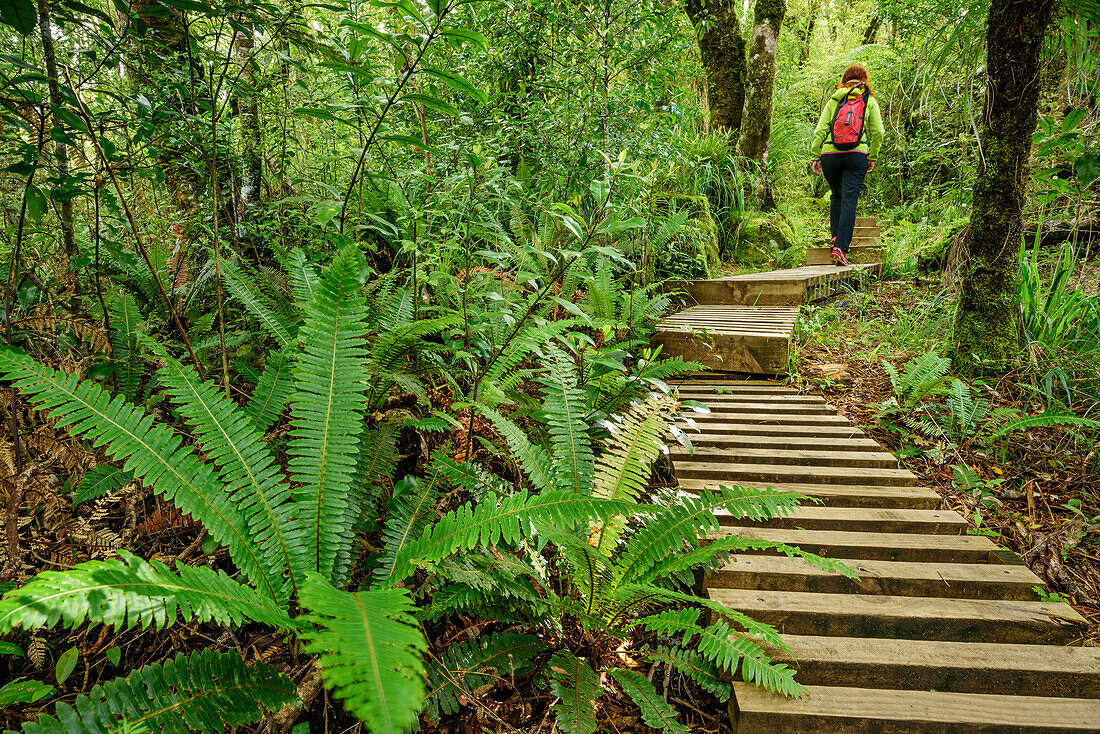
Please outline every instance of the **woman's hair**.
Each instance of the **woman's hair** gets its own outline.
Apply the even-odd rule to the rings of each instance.
[[[851,86],[851,82],[858,81],[865,83],[872,96],[874,95],[873,89],[870,83],[869,74],[866,68],[859,64],[850,64],[844,71],[841,77],[841,82],[837,85],[837,89]]]

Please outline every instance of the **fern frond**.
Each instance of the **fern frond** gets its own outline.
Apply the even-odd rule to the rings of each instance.
[[[266,431],[276,422],[286,406],[293,392],[294,384],[291,363],[279,352],[272,352],[268,357],[266,363],[253,392],[244,407],[245,412],[258,431]]]
[[[414,477],[406,477],[395,484],[382,533],[383,549],[379,563],[374,572],[374,586],[378,588],[392,585],[405,577],[396,575],[400,570],[395,564],[422,535],[429,524],[429,516],[434,514],[434,506],[440,497],[436,473],[430,472],[428,477],[423,481]]]
[[[127,678],[118,678],[77,697],[74,706],[59,703],[54,716],[44,715],[35,723],[24,724],[25,734],[113,734],[120,731],[153,731],[166,734],[216,733],[252,724],[260,720],[264,710],[276,710],[297,700],[295,683],[262,661],[249,666],[237,653],[206,650],[189,655],[181,654],[162,663],[145,666],[135,671]]]
[[[511,454],[518,459],[520,467],[534,488],[547,488],[552,486],[550,458],[541,447],[533,444],[519,427],[495,410],[483,405],[478,405],[478,411],[489,420],[495,430],[503,436]]]
[[[513,339],[507,348],[489,368],[482,379],[483,385],[496,385],[504,382],[518,365],[537,351],[545,344],[580,325],[580,320],[573,318],[541,323],[533,319],[525,323],[520,332]]]
[[[708,609],[720,617],[731,620],[746,630],[749,634],[758,637],[763,643],[785,650],[789,649],[772,626],[754,620],[743,613],[729,608],[706,597],[702,597],[652,585],[630,584],[617,588],[612,601],[622,603],[616,614],[625,618],[631,609],[650,607],[655,605],[672,603]],[[658,614],[645,619],[650,619],[662,616]]]
[[[292,402],[288,468],[297,487],[292,492],[299,514],[299,539],[311,566],[330,578],[338,555],[346,553],[351,541],[349,530],[355,514],[349,499],[363,426],[362,415],[366,407],[365,390],[369,381],[364,365],[365,310],[360,279],[361,253],[351,246],[339,251],[318,285],[315,300],[305,306],[306,317],[298,335],[304,343],[294,368],[295,394]]]
[[[673,734],[689,734],[689,729],[677,720],[677,713],[658,693],[646,677],[635,671],[623,668],[611,668],[607,673],[618,682],[623,690],[640,709],[642,718],[649,727]]]
[[[788,514],[806,497],[795,492],[722,485],[716,488],[705,489],[697,496],[681,495],[661,515],[649,522],[632,536],[631,541],[616,562],[619,578],[626,582],[634,582],[645,576],[655,565],[685,550],[685,539],[692,543],[720,529],[715,512],[725,511],[737,517],[757,521]]]
[[[486,684],[529,672],[534,666],[534,658],[547,649],[547,644],[535,636],[505,632],[488,635],[452,645],[438,662],[430,664],[428,676],[429,685],[425,706],[428,716],[436,722],[441,714],[455,713],[460,709],[459,696],[474,698],[476,689]]]
[[[447,557],[460,550],[506,543],[514,544],[526,538],[531,523],[545,523],[551,526],[564,527],[620,512],[630,512],[637,508],[633,503],[611,501],[576,495],[569,491],[551,491],[532,496],[527,490],[521,490],[510,496],[503,497],[496,501],[484,501],[472,508],[468,503],[445,515],[422,536],[406,547],[396,560],[391,578],[395,581],[407,577],[417,562],[434,562]]]
[[[696,652],[681,648],[662,647],[664,648],[646,648],[640,651],[640,655],[654,662],[662,662],[672,666],[692,679],[697,684],[723,702],[728,700],[732,692],[732,686],[722,678],[722,672],[713,662]]]
[[[132,296],[126,292],[112,299],[111,304],[112,327],[110,337],[113,359],[116,364],[115,378],[120,392],[130,401],[137,400],[142,372],[141,364],[137,353],[140,313]]]
[[[261,434],[252,424],[242,410],[211,383],[199,379],[192,369],[167,356],[161,356],[166,365],[156,373],[181,413],[194,431],[196,439],[209,460],[218,468],[225,492],[230,494],[231,500],[248,519],[250,534],[271,578],[281,578],[288,574],[291,587],[296,588],[302,575],[310,566],[310,559],[296,531],[296,507],[289,501],[290,491]],[[287,590],[282,588],[281,599],[288,598]]]
[[[291,349],[295,348],[293,336],[296,329],[294,324],[288,321],[279,313],[277,308],[257,284],[252,281],[252,276],[228,260],[222,263],[222,279],[228,290],[263,327],[276,340],[279,349]]]
[[[175,624],[179,617],[188,622],[212,622],[234,628],[251,621],[282,629],[292,629],[292,624],[286,612],[269,598],[231,579],[223,571],[180,565],[176,573],[161,563],[142,559],[119,549],[120,558],[103,561],[88,561],[63,572],[45,571],[34,577],[23,586],[12,590],[0,600],[0,635],[18,626],[25,629],[52,628],[60,622],[69,629],[84,624],[103,624],[113,628],[127,628],[137,625],[159,629]]]
[[[576,384],[575,367],[563,351],[555,346],[551,346],[546,350],[550,365],[548,371],[540,381],[545,386],[544,409],[550,436],[554,461],[554,486],[581,494],[588,494],[591,490],[594,473],[594,459],[587,424],[584,417],[586,403],[584,393]]]
[[[308,652],[320,654],[319,662],[324,672],[325,683],[356,717],[364,721],[372,732],[400,734],[414,721],[422,705],[425,686],[425,673],[422,657],[428,646],[413,614],[415,609],[406,590],[379,590],[351,593],[337,590],[318,574],[310,573],[301,587],[300,599],[307,612],[303,621],[316,625],[316,629],[304,632]]]
[[[802,695],[806,689],[794,680],[795,672],[783,663],[775,663],[765,655],[762,648],[749,638],[730,631],[725,640],[726,646],[719,645],[721,634],[729,628],[720,622],[713,637],[706,638],[713,644],[704,652],[702,642],[699,649],[705,656],[735,661],[729,667],[732,674],[736,672],[738,660],[732,656],[738,656],[742,679],[755,684],[775,693],[793,698]]]
[[[212,468],[198,459],[168,427],[118,397],[114,400],[98,385],[41,365],[17,350],[3,347],[0,351],[0,372],[18,388],[27,399],[50,411],[59,428],[68,428],[71,434],[87,437],[94,446],[106,445],[106,451],[112,458],[125,461],[123,467],[149,487],[203,524],[212,538],[228,547],[231,558],[250,580],[265,593],[277,599],[283,580],[278,576],[271,576],[252,541],[247,519],[217,478]]]
[[[1100,421],[1083,418],[1070,413],[1047,413],[1042,415],[1024,416],[1007,422],[991,435],[990,440],[995,439],[1014,431],[1038,427],[1067,426],[1096,429],[1100,429]]]
[[[563,650],[556,653],[549,662],[550,671],[551,691],[560,700],[553,705],[559,728],[567,734],[592,734],[596,729],[595,712],[595,701],[602,693],[598,677],[591,667],[568,651]]]
[[[932,350],[921,357],[911,359],[906,365],[899,378],[894,380],[895,371],[891,375],[896,393],[903,404],[912,409],[924,398],[942,393],[950,365],[950,359],[941,356]]]
[[[304,251],[300,248],[294,248],[284,257],[280,259],[280,263],[288,274],[295,299],[298,305],[313,302],[319,279],[316,267],[310,262]]]
[[[86,472],[73,492],[73,506],[75,507],[84,502],[103,497],[111,492],[116,491],[133,481],[133,475],[117,467],[106,465],[97,465]]]

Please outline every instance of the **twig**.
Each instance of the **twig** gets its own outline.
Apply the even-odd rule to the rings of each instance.
[[[29,465],[14,478],[12,492],[9,499],[5,523],[5,532],[8,545],[8,563],[0,575],[0,581],[6,581],[10,580],[21,563],[22,555],[19,542],[18,523],[19,511],[25,491],[26,484],[29,480],[31,474],[41,467],[42,463],[35,463]]]

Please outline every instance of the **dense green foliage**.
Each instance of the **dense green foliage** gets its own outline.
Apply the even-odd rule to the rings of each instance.
[[[675,380],[700,368],[649,347],[652,323],[671,307],[664,279],[703,276],[739,267],[791,266],[824,237],[822,182],[805,173],[808,142],[822,103],[849,62],[869,66],[889,135],[861,206],[880,213],[897,274],[912,275],[918,259],[957,274],[961,254],[946,241],[965,224],[982,144],[974,118],[983,105],[984,3],[928,0],[787,3],[779,29],[774,66],[753,71],[773,93],[769,134],[757,135],[751,160],[737,155],[736,131],[712,129],[696,31],[682,3],[651,0],[580,5],[552,0],[374,0],[311,5],[210,0],[0,2],[0,259],[7,267],[0,373],[10,390],[0,448],[14,538],[0,550],[0,667],[20,679],[0,689],[7,725],[33,731],[285,730],[323,720],[385,733],[499,716],[478,697],[493,688],[540,701],[516,727],[594,732],[621,691],[649,728],[685,732],[684,716],[641,670],[656,665],[723,702],[733,675],[789,696],[801,691],[792,670],[768,659],[767,646],[784,647],[775,630],[695,594],[695,575],[739,551],[772,550],[845,574],[847,569],[796,549],[722,534],[716,512],[759,521],[788,511],[803,499],[792,493],[722,486],[688,497],[669,488],[662,450],[670,435],[687,443]],[[1100,397],[1100,307],[1072,285],[1085,265],[1098,183],[1095,7],[1065,8],[1044,44],[1051,71],[1042,95],[1027,219],[1037,230],[1017,280],[1032,362],[1026,377],[1043,396],[1043,415],[999,413],[979,389],[949,377],[947,360],[933,353],[891,373],[896,398],[880,406],[884,424],[952,446],[983,443],[1036,423],[1092,430]],[[65,647],[83,654],[83,685],[54,663],[59,700],[39,677]],[[20,544],[33,534],[57,534],[60,560],[34,561]],[[912,332],[950,323],[948,295],[906,323]],[[1056,258],[1041,246],[1046,220],[1074,222]],[[107,636],[130,644],[124,660],[101,655]],[[742,12],[740,38],[752,38],[753,12]]]

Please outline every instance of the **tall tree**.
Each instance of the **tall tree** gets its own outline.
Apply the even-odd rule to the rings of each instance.
[[[970,261],[963,275],[953,337],[955,368],[968,373],[1000,371],[1012,365],[1019,356],[1018,320],[1019,316],[1018,276],[1023,211],[1032,134],[1036,126],[1041,51],[1056,0],[993,0],[989,12],[986,41],[987,65],[986,101],[980,130],[982,152],[974,180],[971,222],[966,241]]]
[[[767,162],[773,106],[773,94],[775,75],[775,62],[779,32],[786,12],[786,0],[757,0],[754,13],[754,28],[750,43],[747,64],[747,82],[742,123],[743,129],[739,139],[739,153],[744,157],[755,160],[764,173]],[[766,183],[762,192],[766,208],[771,197]],[[766,175],[760,179],[766,181]]]
[[[707,75],[707,99],[712,129],[729,131],[735,142],[741,127],[745,94],[746,65],[745,60],[745,41],[741,34],[735,3],[724,0],[685,0],[685,9],[695,29],[702,62]]]

